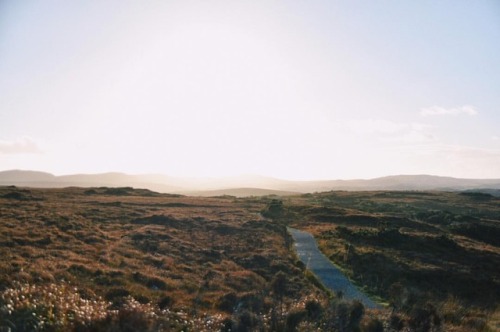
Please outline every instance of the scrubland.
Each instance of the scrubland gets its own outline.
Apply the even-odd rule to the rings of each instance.
[[[3,187],[0,191],[0,253],[1,327],[15,331],[44,330],[103,330],[152,331],[161,330],[186,331],[234,329],[242,318],[249,327],[277,325],[284,319],[275,309],[278,297],[272,290],[273,281],[280,271],[288,285],[279,296],[279,304],[285,308],[299,304],[307,298],[321,298],[323,293],[309,282],[289,247],[284,225],[263,218],[260,213],[266,207],[266,200],[239,200],[232,197],[200,198],[161,194],[129,188],[104,188],[30,189]]]
[[[205,198],[163,194],[133,188],[85,188],[39,189],[0,187],[0,331],[383,331],[494,331],[499,329],[499,231],[500,209],[498,199],[485,194],[377,192],[334,192],[302,195],[284,198],[270,197],[237,198],[229,196]],[[387,307],[382,310],[366,310],[360,303],[343,301],[340,295],[325,289],[296,257],[286,230],[287,225],[310,231],[317,237],[321,249],[358,285]]]
[[[321,250],[351,278],[362,289],[387,305],[392,313],[393,326],[414,330],[499,331],[500,276],[500,199],[483,193],[465,192],[385,192],[327,192],[290,198],[287,203],[291,225],[310,231],[317,238]]]

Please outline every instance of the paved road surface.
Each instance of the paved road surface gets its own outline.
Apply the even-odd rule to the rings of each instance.
[[[363,303],[366,308],[382,308],[376,303],[356,288],[338,268],[330,262],[328,258],[320,251],[314,238],[310,233],[291,228],[287,228],[295,241],[294,245],[297,252],[298,256],[308,269],[312,271],[325,286],[335,292],[342,292],[345,299],[352,300],[356,299]]]

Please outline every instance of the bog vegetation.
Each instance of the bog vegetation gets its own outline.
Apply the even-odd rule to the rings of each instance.
[[[276,197],[237,198],[229,196],[202,198],[163,194],[132,188],[86,188],[38,189],[0,187],[0,331],[449,331],[494,331],[499,329],[500,267],[500,213],[499,200],[486,194],[377,192],[354,193],[338,192],[311,194],[280,199]],[[286,230],[287,225],[313,232],[319,241],[321,249],[361,287],[386,306],[381,310],[367,310],[361,303],[345,301],[337,294],[325,289],[295,256],[291,239]]]

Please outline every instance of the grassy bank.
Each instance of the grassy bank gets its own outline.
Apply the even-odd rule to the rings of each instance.
[[[419,192],[330,192],[305,195],[288,199],[286,206],[295,226],[311,231],[317,238],[322,251],[348,274],[351,279],[367,291],[383,300],[410,325],[412,315],[428,315],[430,320],[435,319],[451,328],[469,330],[498,329],[498,310],[500,294],[499,268],[500,264],[500,203],[499,199],[486,194],[473,193]]]

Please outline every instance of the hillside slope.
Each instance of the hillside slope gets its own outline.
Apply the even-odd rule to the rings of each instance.
[[[0,172],[0,185],[12,185],[45,188],[60,188],[73,186],[86,187],[97,187],[101,186],[114,187],[121,187],[128,186],[138,188],[144,188],[165,193],[186,193],[194,195],[207,196],[212,190],[214,195],[228,194],[228,190],[232,190],[236,196],[242,196],[242,188],[251,195],[265,195],[269,194],[266,190],[281,191],[282,193],[269,193],[280,195],[287,195],[293,193],[307,193],[337,190],[358,191],[381,190],[439,190],[451,191],[476,189],[487,190],[500,190],[500,179],[464,179],[426,175],[397,175],[365,180],[292,181],[258,176],[249,176],[218,178],[179,178],[153,174],[133,175],[121,173],[81,174],[58,176],[41,172],[13,170]]]

